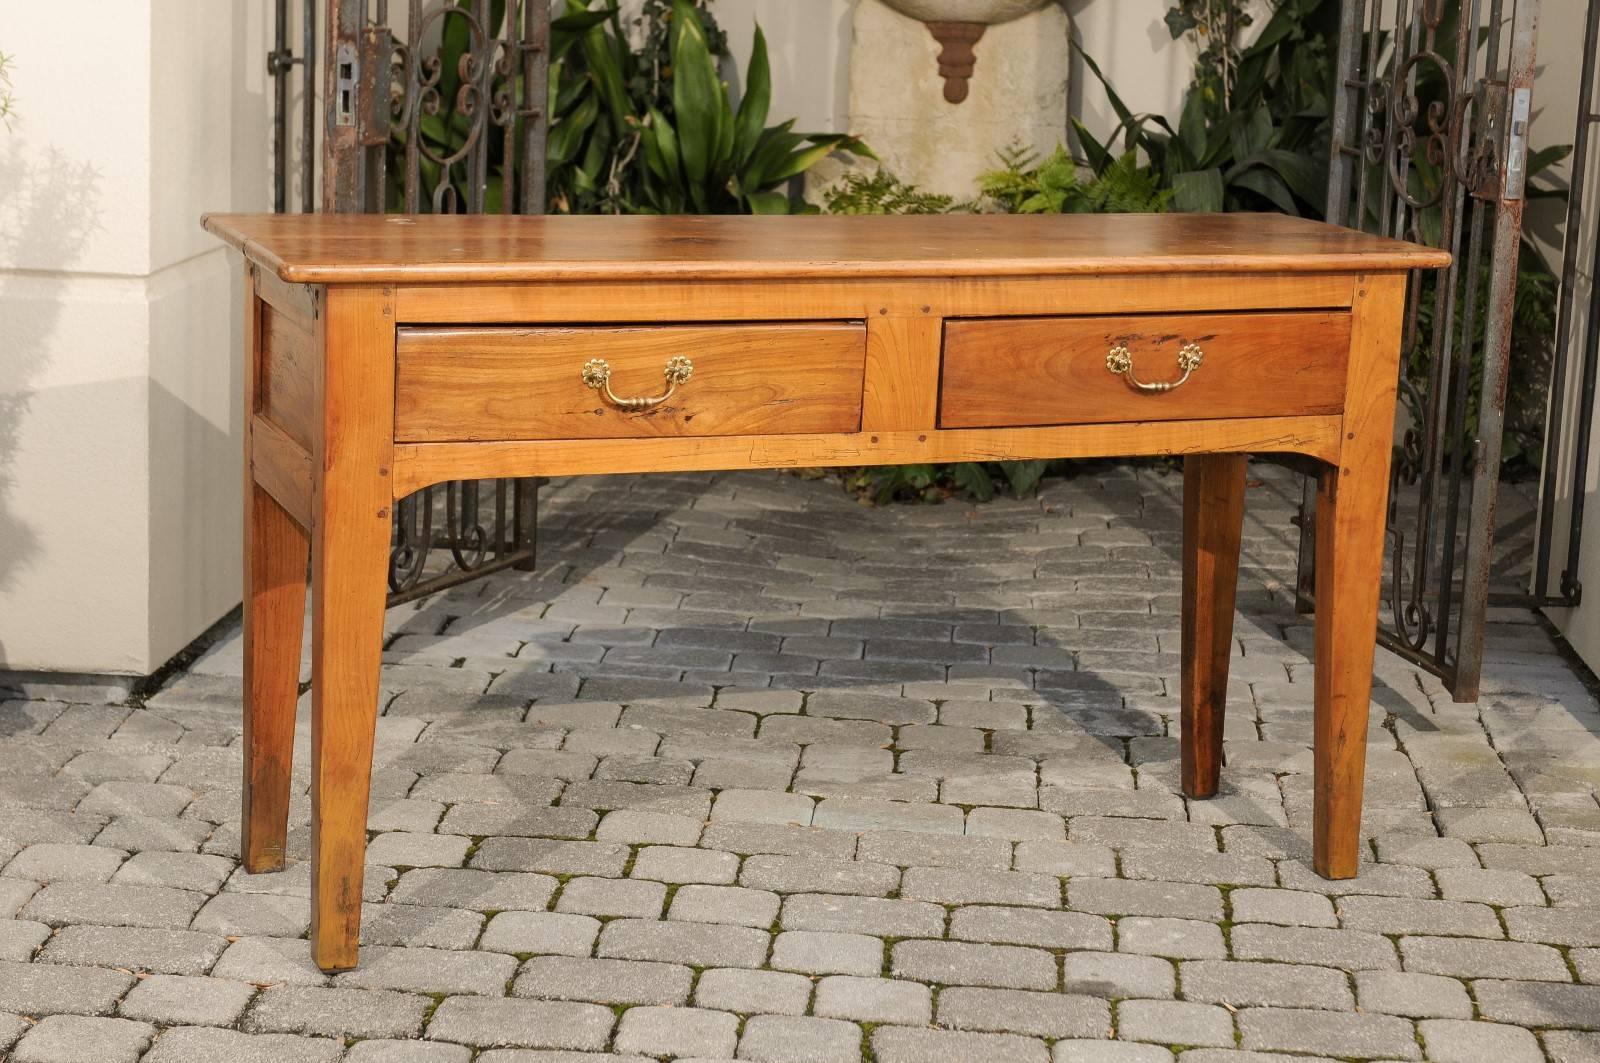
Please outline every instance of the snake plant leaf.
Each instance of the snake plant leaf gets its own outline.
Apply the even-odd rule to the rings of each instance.
[[[606,33],[601,26],[596,25],[582,36],[582,47],[591,77],[610,114],[612,121],[618,129],[626,128],[628,118],[634,117],[626,89],[623,71]]]
[[[1239,174],[1232,179],[1232,185],[1252,191],[1266,198],[1285,214],[1298,215],[1300,211],[1288,186],[1275,172],[1264,168],[1256,167]]]
[[[746,76],[746,88],[737,115],[733,159],[736,168],[742,169],[749,160],[764,130],[771,100],[771,75],[767,44],[762,30],[758,24],[755,29],[754,42]]]
[[[1180,212],[1221,212],[1224,208],[1224,183],[1220,170],[1214,167],[1203,170],[1196,170],[1175,174],[1172,179],[1173,196],[1170,204],[1174,210]]]
[[[700,211],[706,208],[704,189],[716,163],[716,156],[722,135],[724,93],[701,24],[688,0],[674,0],[672,35],[672,85],[673,105],[683,169],[691,193]]]
[[[788,197],[780,191],[758,191],[749,193],[746,198],[753,214],[764,215],[784,215],[790,213],[790,205]]]
[[[810,135],[804,139],[812,142],[812,146],[793,153],[775,168],[766,174],[764,183],[769,185],[803,173],[823,159],[842,149],[871,158],[876,158],[869,148],[857,138],[847,134]]]
[[[1110,163],[1112,156],[1106,145],[1097,140],[1079,118],[1072,116],[1071,123],[1079,143],[1082,148],[1091,169],[1098,172]]]
[[[600,103],[597,96],[589,94],[568,114],[550,127],[547,144],[547,161],[552,164],[564,164],[576,157],[599,112]]]
[[[790,132],[795,120],[791,119],[762,133],[751,160],[743,169],[742,182],[747,189],[761,189],[771,184],[766,175],[777,168],[794,149],[805,142],[805,136]]]
[[[652,145],[660,160],[660,170],[657,175],[664,180],[676,183],[681,179],[681,163],[677,135],[670,121],[654,107],[649,110],[650,118],[645,134],[646,143]]]

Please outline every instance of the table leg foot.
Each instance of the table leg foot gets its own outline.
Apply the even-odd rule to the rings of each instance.
[[[1247,459],[1243,454],[1188,455],[1184,465],[1182,638],[1181,643],[1181,776],[1183,792],[1192,799],[1213,797],[1219,787],[1233,621],[1236,595]]]
[[[244,676],[243,756],[244,762],[241,833],[241,860],[247,872],[260,873],[283,870],[291,785],[292,758],[304,620],[309,536],[266,491],[251,482],[246,488],[243,632]]]

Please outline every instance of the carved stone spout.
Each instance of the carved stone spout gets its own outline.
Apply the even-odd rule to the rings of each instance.
[[[959,104],[967,98],[977,59],[974,47],[989,25],[1010,21],[1043,6],[1050,0],[883,0],[888,6],[910,17],[924,22],[942,48],[938,57],[939,72],[944,81],[944,97],[950,104]]]

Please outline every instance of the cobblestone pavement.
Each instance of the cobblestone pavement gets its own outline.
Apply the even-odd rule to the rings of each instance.
[[[1380,657],[1366,786],[1371,862],[1355,881],[1326,883],[1309,871],[1311,628],[1287,597],[1294,546],[1287,477],[1258,467],[1250,495],[1222,797],[1190,803],[1177,794],[1178,475],[1111,464],[1047,483],[1040,500],[863,510],[831,483],[760,474],[576,480],[546,491],[541,569],[466,586],[390,613],[360,970],[329,979],[308,964],[305,864],[265,877],[238,870],[240,655],[235,636],[139,704],[69,704],[38,689],[0,705],[0,952],[0,1044],[16,1061],[566,1063],[591,1057],[829,1061],[1053,1060],[1057,1063],[1257,1063],[1318,1058],[1571,1063],[1600,1060],[1600,711],[1529,613],[1497,616],[1483,701],[1455,706],[1411,666]],[[308,806],[295,803],[291,853],[306,855]],[[295,774],[305,794],[304,716]]]

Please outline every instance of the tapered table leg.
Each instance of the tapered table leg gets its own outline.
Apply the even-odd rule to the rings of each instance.
[[[391,296],[385,289],[330,289],[327,301],[324,350],[318,373],[321,417],[314,455],[316,513],[312,537],[313,698],[312,710],[312,947],[314,962],[325,971],[349,970],[357,964],[368,805],[378,701],[387,560],[390,540],[394,333]]]
[[[1313,865],[1321,875],[1334,879],[1355,877],[1360,866],[1362,797],[1376,630],[1382,571],[1405,277],[1394,274],[1359,278],[1356,288],[1340,460],[1319,475],[1315,522],[1314,761]]]
[[[245,578],[243,615],[244,697],[243,736],[244,777],[240,856],[247,872],[258,873],[281,870],[284,865],[305,603],[309,536],[266,490],[251,481],[245,486]]]
[[[1184,465],[1181,721],[1181,769],[1183,792],[1191,798],[1210,798],[1218,790],[1240,549],[1247,458],[1242,454],[1188,455]]]

